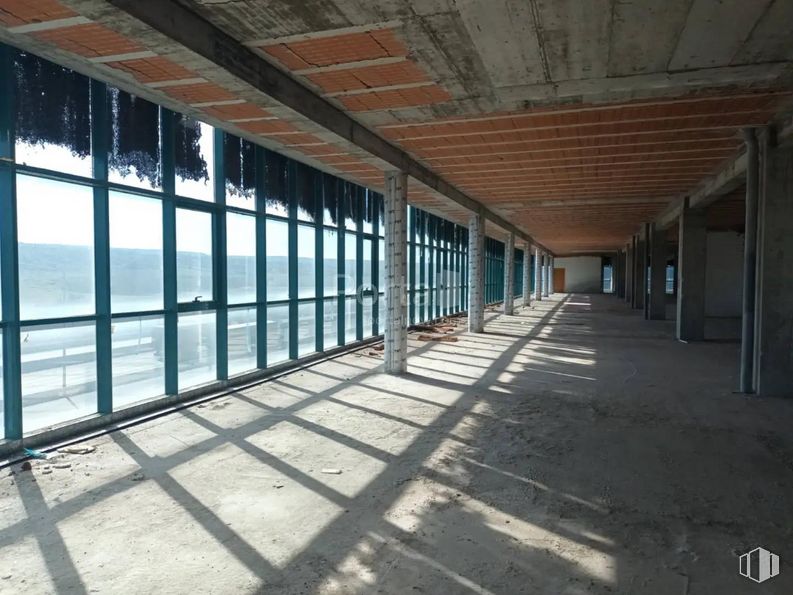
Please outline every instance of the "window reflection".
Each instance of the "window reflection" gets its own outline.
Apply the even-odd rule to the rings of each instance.
[[[233,304],[252,303],[257,301],[256,286],[256,221],[254,217],[240,214],[231,213],[227,214],[227,297],[228,303]]]
[[[214,299],[213,287],[212,242],[212,214],[204,212],[184,209],[176,209],[177,282],[177,298],[178,302],[210,301]]]
[[[252,210],[256,210],[256,149],[254,144],[230,134],[225,134],[223,147],[225,179],[226,203],[231,206]]]
[[[177,114],[175,122],[175,162],[176,182],[175,186],[176,194],[205,201],[214,201],[213,171],[214,167],[214,131],[213,127],[188,117]]]

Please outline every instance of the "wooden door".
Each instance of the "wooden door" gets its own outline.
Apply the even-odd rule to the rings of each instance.
[[[553,288],[554,292],[565,292],[565,268],[554,268],[553,273]]]

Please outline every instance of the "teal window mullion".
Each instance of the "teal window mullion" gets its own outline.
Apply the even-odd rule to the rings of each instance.
[[[228,363],[229,359],[228,346],[227,246],[226,203],[224,149],[224,132],[219,129],[214,129],[214,170],[213,174],[215,202],[218,206],[213,217],[213,234],[214,274],[213,279],[215,291],[216,315],[216,363],[217,379],[223,381],[228,380]]]
[[[265,149],[257,145],[255,151],[255,178],[256,222],[256,266],[257,326],[256,337],[257,359],[257,367],[263,369],[267,367],[267,287],[266,264],[266,227],[265,162]]]
[[[298,304],[298,239],[297,216],[298,208],[296,190],[296,183],[297,163],[289,159],[286,173],[287,179],[286,186],[288,210],[288,263],[289,329],[289,359],[298,359],[298,335],[299,327]]]
[[[175,186],[175,158],[174,113],[162,108],[161,113],[162,177],[163,185],[163,271],[164,309],[164,342],[165,393],[169,395],[177,395],[179,383],[178,374],[178,317],[177,284],[176,231],[176,210],[174,198]]]
[[[355,283],[356,291],[355,309],[356,317],[356,340],[363,340],[363,306],[364,294],[362,286],[363,280],[364,259],[363,248],[364,243],[363,230],[363,215],[365,207],[365,189],[355,186],[353,189],[357,207],[356,230],[356,279]]]
[[[13,167],[15,140],[14,124],[15,118],[15,90],[13,72],[13,49],[0,43],[0,89],[0,213],[0,275],[2,279],[2,318],[5,323],[2,339],[3,387],[4,395],[4,437],[9,440],[21,439],[23,431],[21,380],[20,326],[16,194],[15,171]],[[1,163],[7,160],[7,166]]]
[[[346,203],[347,183],[337,178],[333,186],[336,194],[337,214],[337,325],[337,343],[340,347],[345,344],[346,339],[345,335],[346,329],[346,257],[345,245],[346,227]]]
[[[91,80],[91,150],[93,162],[93,178],[104,183],[93,187],[94,214],[95,303],[96,313],[95,332],[96,336],[97,404],[97,411],[104,414],[111,413],[113,409],[112,340],[111,331],[110,262],[109,215],[108,166],[109,116],[107,105],[107,93],[106,84]]]
[[[324,182],[323,174],[315,171],[313,188],[315,209],[314,223],[315,233],[315,338],[315,348],[317,352],[325,351],[324,340],[324,227],[323,223],[324,215]]]
[[[408,281],[409,293],[409,319],[411,324],[416,324],[416,270],[417,262],[416,258],[417,218],[417,209],[411,207],[409,211],[410,223],[410,235],[408,239],[409,245],[410,273]]]
[[[372,210],[373,210],[372,232],[373,236],[372,245],[372,253],[371,257],[372,267],[371,275],[373,288],[372,293],[372,299],[373,319],[371,332],[373,336],[379,335],[379,302],[381,289],[379,286],[379,251],[380,246],[379,235],[379,205],[378,201],[383,199],[370,191],[370,198],[373,202]]]

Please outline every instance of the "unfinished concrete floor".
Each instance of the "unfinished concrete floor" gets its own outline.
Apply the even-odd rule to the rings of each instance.
[[[649,323],[611,296],[559,295],[507,318],[489,312],[486,334],[473,336],[461,331],[458,343],[422,343],[412,340],[409,374],[400,379],[379,374],[380,360],[359,351],[93,441],[95,453],[67,456],[68,469],[36,462],[32,470],[0,478],[0,591],[7,593],[81,592],[130,593],[591,593],[716,594],[793,592],[793,534],[793,404],[783,400],[750,399],[734,394],[738,345],[731,343],[680,344],[671,339],[672,323]],[[738,554],[761,545],[781,556],[782,574],[759,587],[738,575]]]

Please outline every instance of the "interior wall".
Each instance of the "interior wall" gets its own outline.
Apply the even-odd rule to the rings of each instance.
[[[738,233],[729,231],[709,231],[707,235],[707,246],[705,312],[708,317],[740,317],[742,312],[742,291],[744,236]]]
[[[567,257],[555,258],[554,263],[554,269],[565,268],[565,292],[592,293],[602,293],[601,278],[601,258],[596,256],[580,256],[578,257]]]

